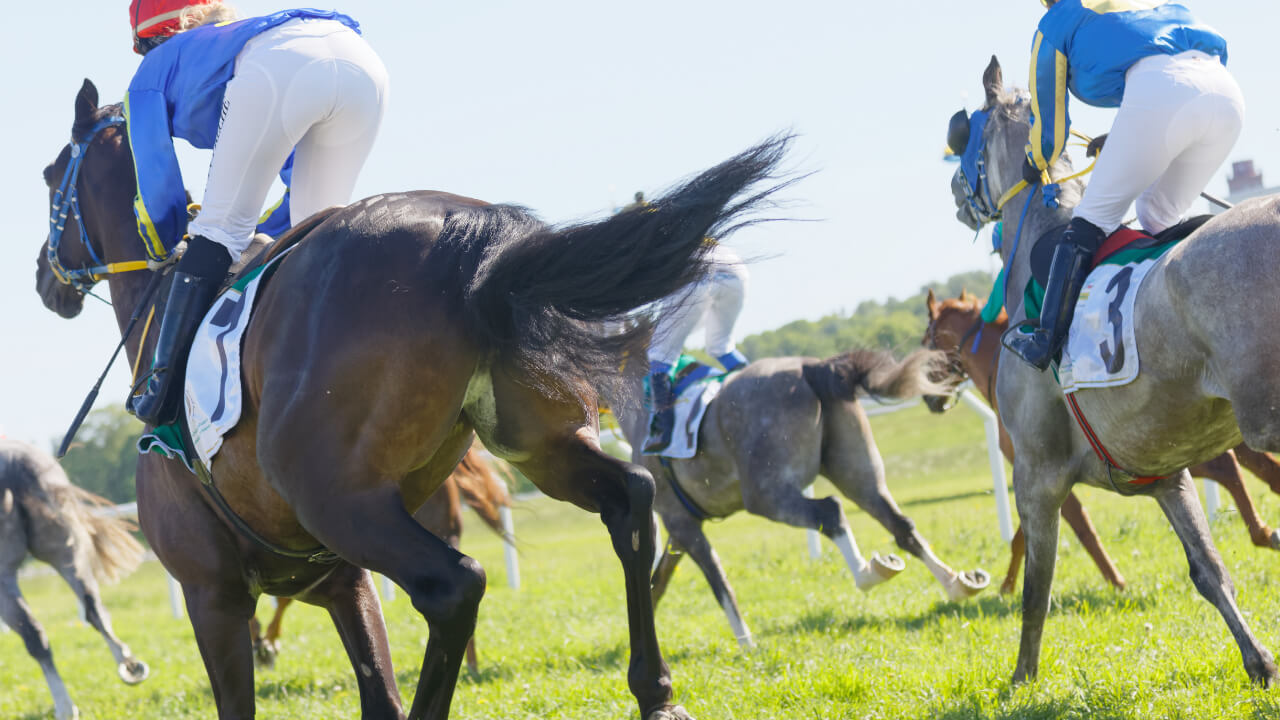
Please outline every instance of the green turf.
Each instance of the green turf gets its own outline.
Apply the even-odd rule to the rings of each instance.
[[[695,565],[682,565],[658,611],[659,637],[673,673],[677,699],[700,719],[973,718],[1280,718],[1280,695],[1249,686],[1238,652],[1218,614],[1192,589],[1180,547],[1153,502],[1085,490],[1080,494],[1131,589],[1119,594],[1105,585],[1073,537],[1064,534],[1038,682],[1015,690],[1010,683],[1019,629],[1019,600],[988,592],[966,603],[949,603],[919,561],[909,559],[906,572],[868,595],[860,594],[830,543],[817,563],[808,559],[803,531],[743,515],[708,527],[759,647],[742,653]],[[481,610],[477,634],[482,670],[478,679],[463,675],[452,717],[512,720],[637,717],[625,680],[628,653],[620,571],[599,519],[565,505],[539,499],[516,508],[524,587],[517,593],[507,588],[500,542],[472,521],[463,546],[489,570],[490,588]],[[161,568],[151,563],[105,594],[120,635],[152,668],[152,678],[135,689],[120,684],[100,638],[76,620],[75,603],[65,586],[51,576],[24,580],[24,591],[48,633],[68,686],[86,718],[212,718],[212,699],[187,621],[170,618]],[[981,423],[963,408],[939,420],[918,408],[873,419],[892,491],[943,559],[959,569],[982,566],[999,579],[1009,556],[996,529]],[[321,718],[358,716],[354,677],[325,612],[298,605],[286,619],[284,649],[276,669],[257,675],[260,717]],[[1275,648],[1280,607],[1275,580],[1280,554],[1252,548],[1234,513],[1215,521],[1214,530],[1247,617],[1263,644]],[[0,718],[51,718],[51,703],[40,674],[13,633],[0,634]],[[428,631],[401,592],[385,606],[400,687],[410,698]],[[850,506],[850,520],[863,551],[896,551],[888,533]],[[1253,484],[1264,518],[1280,517],[1280,501]]]

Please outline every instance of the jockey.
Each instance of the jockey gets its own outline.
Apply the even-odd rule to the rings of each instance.
[[[671,444],[675,425],[674,392],[669,372],[678,361],[686,339],[699,325],[705,326],[705,348],[729,373],[747,365],[747,358],[735,348],[732,337],[734,325],[743,307],[748,274],[745,264],[738,255],[724,245],[708,239],[714,245],[708,258],[716,268],[711,276],[688,291],[669,299],[656,323],[648,354],[649,364],[649,402],[650,414],[649,433],[642,450],[646,454],[659,454]]]
[[[230,7],[214,0],[132,0],[130,11],[135,51],[144,56],[129,86],[124,105],[137,182],[135,209],[139,232],[151,257],[162,258],[187,234],[187,248],[176,267],[159,332],[153,366],[140,393],[129,398],[128,409],[147,424],[162,424],[175,420],[183,392],[174,381],[181,376],[191,339],[230,267],[249,245],[270,186],[278,172],[288,188],[284,202],[270,213],[270,226],[277,232],[326,207],[346,204],[378,131],[388,97],[387,73],[381,61],[359,34],[359,23],[338,12],[298,9],[240,21]],[[172,138],[181,137],[197,148],[213,150],[200,216],[188,224],[187,201]]]
[[[1053,256],[1038,329],[1012,327],[1004,337],[1005,346],[1037,369],[1046,369],[1065,340],[1074,306],[1099,246],[1121,223],[1129,205],[1136,200],[1137,218],[1146,232],[1152,235],[1177,224],[1228,155],[1242,128],[1244,105],[1240,89],[1226,69],[1227,43],[1215,30],[1197,21],[1185,6],[1162,0],[1042,0],[1047,9],[1034,36],[1030,77],[1032,125],[1024,176],[1032,183],[1051,182],[1048,172],[1063,153],[1068,135],[1067,90],[1088,105],[1119,108],[1091,180]]]

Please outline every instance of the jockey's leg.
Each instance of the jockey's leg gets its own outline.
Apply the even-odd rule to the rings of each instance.
[[[707,283],[702,283],[666,300],[656,324],[648,354],[650,369],[646,399],[650,415],[648,436],[641,451],[647,454],[660,454],[670,444],[675,425],[674,408],[675,400],[668,372],[678,361],[685,341],[707,314],[711,306],[711,291]]]
[[[713,256],[717,268],[712,277],[710,291],[711,303],[706,315],[706,351],[717,359],[727,371],[733,371],[745,365],[748,361],[735,347],[733,340],[733,329],[744,305],[746,288],[749,277],[746,266],[737,255],[722,246],[718,246]]]

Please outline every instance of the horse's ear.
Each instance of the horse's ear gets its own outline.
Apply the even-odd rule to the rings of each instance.
[[[926,303],[930,320],[936,319],[937,315],[937,304],[936,297],[932,288],[929,288],[927,294]]]
[[[960,296],[960,300],[967,303],[976,298],[966,290],[968,289],[963,287]]]
[[[78,126],[91,122],[98,108],[99,97],[97,87],[86,77],[75,101],[75,119]]]
[[[1002,70],[997,57],[993,55],[983,75],[983,83],[987,107],[993,107],[998,101],[1003,91],[1003,87]]]

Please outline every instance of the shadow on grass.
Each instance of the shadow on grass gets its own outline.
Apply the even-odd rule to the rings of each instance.
[[[1105,703],[1099,703],[1087,696],[1079,699],[1030,699],[992,710],[984,709],[975,698],[958,698],[952,707],[933,707],[919,717],[934,720],[1057,720],[1068,717],[1087,717],[1091,720],[1126,720],[1133,717],[1132,713],[1122,712],[1105,707]],[[1008,691],[1001,693],[1002,705],[1009,696]]]
[[[788,635],[794,633],[825,633],[833,630],[848,633],[856,633],[866,630],[881,630],[892,629],[914,631],[937,624],[940,620],[955,620],[968,621],[991,618],[1001,618],[1020,615],[1021,604],[1019,599],[991,594],[965,602],[939,602],[927,611],[914,615],[895,616],[877,615],[841,615],[833,608],[811,609],[800,615],[794,623],[772,626],[764,630],[761,635]],[[1158,602],[1148,595],[1130,594],[1115,591],[1109,588],[1097,588],[1071,591],[1054,597],[1052,613],[1071,615],[1105,609],[1120,611],[1131,610],[1147,610],[1156,606]]]

